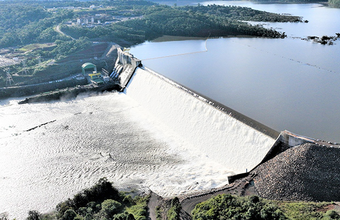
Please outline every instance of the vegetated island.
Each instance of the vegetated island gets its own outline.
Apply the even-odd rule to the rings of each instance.
[[[42,83],[49,84],[45,90],[60,89],[80,84],[74,78],[80,73],[81,65],[86,62],[94,63],[99,69],[104,68],[109,72],[113,67],[116,56],[115,48],[122,46],[127,47],[160,37],[164,35],[192,37],[224,37],[242,35],[258,37],[279,38],[286,37],[285,33],[281,33],[273,29],[267,29],[259,25],[252,25],[244,21],[300,22],[302,22],[302,17],[283,15],[265,12],[243,7],[209,5],[211,6],[188,6],[182,7],[161,5],[154,3],[140,0],[128,1],[123,0],[86,2],[72,1],[6,1],[0,1],[0,17],[3,23],[0,30],[0,99],[12,96],[24,96],[42,92],[39,87]],[[35,90],[26,86],[33,84],[37,85]],[[55,87],[51,86],[59,84]]]

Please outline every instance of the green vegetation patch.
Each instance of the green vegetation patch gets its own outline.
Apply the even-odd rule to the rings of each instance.
[[[180,214],[181,208],[182,208],[178,198],[176,196],[175,198],[171,200],[171,206],[167,213],[167,219],[170,220],[180,220]]]
[[[146,40],[151,40],[165,35],[195,37],[213,37],[235,35],[244,35],[265,37],[278,38],[284,37],[286,35],[271,29],[267,29],[261,26],[256,25],[254,26],[238,20],[273,21],[279,21],[283,22],[290,21],[300,21],[298,17],[283,16],[276,14],[258,11],[248,8],[225,6],[174,7],[163,5],[154,5],[135,9],[134,13],[142,16],[136,19],[132,19],[103,26],[97,26],[93,28],[89,28],[78,26],[71,26],[65,25],[61,26],[63,32],[75,38],[85,36],[91,39],[109,39],[124,44],[124,41],[130,44],[136,44],[144,42]]]
[[[328,202],[318,202],[320,203],[314,202],[283,202],[278,204],[280,208],[289,219],[303,220],[310,219],[340,219],[340,215],[335,212],[332,208],[333,204]]]
[[[283,38],[285,34],[272,29],[267,29],[258,25],[251,25],[242,21],[246,20],[255,21],[268,21],[277,22],[298,21],[300,17],[287,16],[255,10],[249,8],[230,6],[197,6],[173,7],[142,0],[122,0],[83,2],[69,0],[61,1],[26,1],[14,0],[12,1],[0,1],[0,16],[2,23],[0,30],[0,48],[22,47],[5,54],[10,58],[16,57],[24,61],[19,65],[11,66],[11,74],[19,75],[19,83],[28,77],[22,75],[30,75],[36,79],[41,72],[48,72],[49,67],[40,63],[49,60],[54,60],[58,63],[67,62],[68,58],[80,51],[90,47],[92,41],[111,41],[126,47],[146,41],[155,39],[165,35],[174,36],[197,37],[214,37],[243,35],[274,38]],[[77,23],[78,18],[93,18],[97,15],[102,16],[106,19],[110,18],[107,22],[84,25]],[[0,70],[0,86],[5,86],[6,72]],[[79,60],[85,60],[80,56]],[[47,62],[51,65],[55,62]]]
[[[212,4],[214,5],[210,5],[204,6],[200,5],[196,7],[192,6],[184,6],[179,9],[185,10],[189,10],[195,13],[199,13],[226,18],[237,20],[248,21],[252,21],[275,22],[302,22],[302,18],[298,16],[282,15],[280,14],[263,11],[252,9],[252,8],[236,6],[226,6],[216,5]]]
[[[320,219],[324,220],[329,219],[340,219],[340,215],[332,209],[334,208],[332,204],[324,202],[320,203],[312,202],[285,202],[273,201],[260,198],[258,196],[244,197],[240,197],[222,194],[224,195],[219,195],[197,205],[192,212],[193,219],[201,220],[229,219],[283,219],[306,220],[313,220]]]
[[[48,214],[41,214],[36,211],[30,211],[28,219],[41,219],[45,220],[49,219],[70,220],[148,220],[148,214],[147,205],[149,197],[147,196],[143,197],[137,196],[133,198],[129,195],[127,193],[121,192],[114,188],[110,182],[108,182],[106,178],[101,178],[97,184],[90,188],[82,191],[77,194],[72,198],[58,204],[56,208],[58,213]]]
[[[19,50],[18,48],[19,51],[24,52],[31,51],[33,50],[46,48],[55,46],[55,44],[53,43],[44,43],[40,44],[36,43],[34,44],[30,44],[20,48]]]
[[[258,219],[287,219],[287,218],[275,203],[255,196],[247,197],[239,197],[228,195],[223,194],[212,198],[202,203],[198,204],[192,212],[193,218],[198,220],[209,219],[213,220],[220,219],[247,219],[251,220]]]
[[[328,2],[329,6],[337,8],[340,8],[340,0],[329,0]]]
[[[132,198],[128,196],[124,198],[131,201],[129,204],[134,204],[126,207],[126,212],[133,215],[136,220],[147,220],[148,214],[148,209],[147,205],[148,203],[149,197],[137,197],[132,200]]]

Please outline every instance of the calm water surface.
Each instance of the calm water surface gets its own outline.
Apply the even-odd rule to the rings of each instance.
[[[144,65],[192,89],[216,100],[279,131],[286,129],[304,135],[334,141],[340,141],[340,103],[338,97],[340,93],[340,68],[338,64],[340,56],[340,39],[331,46],[317,44],[300,39],[312,35],[321,36],[326,35],[333,36],[340,31],[340,22],[333,22],[340,17],[340,10],[324,7],[319,4],[258,4],[247,2],[235,2],[215,1],[213,2],[201,2],[201,4],[213,4],[238,5],[273,12],[302,16],[310,23],[261,23],[267,27],[272,27],[288,35],[287,39],[239,38],[225,38],[202,40],[197,40],[162,42],[147,42],[132,48],[130,52],[142,60]]]

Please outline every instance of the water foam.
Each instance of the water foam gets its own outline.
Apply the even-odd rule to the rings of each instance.
[[[186,148],[187,143],[152,117],[135,101],[124,94],[109,93],[98,96],[84,96],[72,101],[20,105],[14,104],[0,106],[0,134],[0,213],[9,212],[10,218],[25,219],[29,210],[37,210],[41,212],[52,211],[58,203],[71,197],[82,189],[92,186],[99,178],[106,177],[119,189],[128,190],[134,189],[143,190],[151,190],[163,196],[174,196],[209,189],[227,184],[227,177],[232,172],[203,155],[198,151]],[[25,131],[34,127],[38,128],[29,131]]]
[[[176,84],[169,80],[148,69],[137,68],[135,73],[126,90],[126,94],[136,100],[149,112],[184,139],[188,143],[190,143],[191,149],[199,150],[203,155],[215,161],[236,173],[241,173],[251,169],[261,162],[275,141],[274,139],[248,126],[210,105],[206,102],[201,100],[204,98],[177,88]]]

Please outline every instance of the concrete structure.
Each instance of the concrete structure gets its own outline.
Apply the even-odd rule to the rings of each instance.
[[[90,69],[91,71],[92,69],[91,73],[97,73],[97,69],[96,65],[95,65],[92,63],[84,63],[82,66],[82,72],[83,76],[84,76],[88,75],[86,74],[86,70]]]
[[[110,73],[110,77],[117,81],[122,89],[120,90],[124,90],[124,89],[128,83],[132,76],[138,66],[141,66],[141,61],[133,56],[133,55],[126,51],[124,51],[120,48],[118,48],[117,51],[118,56],[115,65],[111,74]]]
[[[310,138],[298,136],[290,132],[286,131],[280,133],[240,113],[183,86],[147,68],[142,67],[141,61],[127,52],[118,49],[118,58],[111,77],[118,77],[122,91],[137,101],[149,112],[167,127],[173,131],[187,143],[196,150],[200,150],[202,154],[223,165],[238,175],[232,177],[231,180],[237,179],[239,175],[245,175],[259,165],[273,157],[277,154],[291,147],[308,142],[314,142]]]
[[[190,147],[200,150],[202,154],[223,165],[228,169],[236,173],[241,173],[250,170],[262,161],[275,142],[275,137],[271,137],[268,132],[270,129],[253,120],[247,118],[249,124],[253,124],[259,129],[255,129],[232,116],[237,111],[228,112],[232,114],[227,114],[224,110],[226,107],[206,98],[148,69],[137,68],[129,84],[125,90],[126,94],[140,103],[145,109],[162,122],[187,142]],[[238,118],[242,114],[238,114]]]

